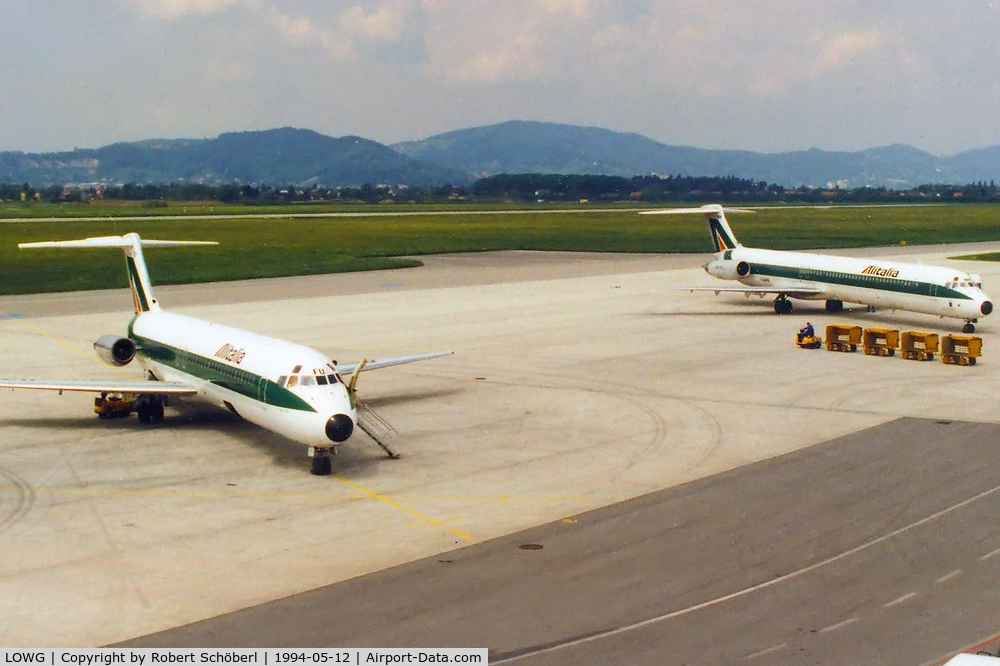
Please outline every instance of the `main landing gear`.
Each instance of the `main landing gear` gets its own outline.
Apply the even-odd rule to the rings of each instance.
[[[164,421],[164,407],[166,403],[166,396],[145,394],[140,395],[103,392],[100,397],[95,398],[94,411],[99,418],[106,419],[126,417],[134,411],[137,415],[139,421],[143,423],[160,422]]]
[[[774,301],[774,311],[778,314],[788,314],[792,312],[793,307],[791,303],[784,294],[779,294]]]
[[[825,306],[827,311],[832,313],[841,312],[844,308],[842,300],[830,299],[825,301]]]
[[[135,409],[139,421],[142,423],[163,422],[164,418],[164,407],[165,401],[162,396],[154,395],[142,395],[136,400]]]

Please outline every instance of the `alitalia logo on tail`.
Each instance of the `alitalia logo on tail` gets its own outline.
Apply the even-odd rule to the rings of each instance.
[[[899,269],[885,268],[874,265],[869,265],[860,273],[863,275],[870,275],[880,277],[898,278],[899,273]]]
[[[734,249],[738,245],[732,236],[730,231],[722,224],[718,218],[710,218],[710,228],[715,246],[716,252]]]

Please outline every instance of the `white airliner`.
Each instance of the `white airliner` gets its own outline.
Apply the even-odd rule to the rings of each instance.
[[[774,309],[777,314],[787,314],[793,309],[789,298],[824,301],[828,312],[842,311],[844,301],[874,307],[918,312],[965,320],[964,332],[973,333],[979,317],[992,313],[993,305],[981,288],[981,278],[951,268],[889,261],[749,248],[742,246],[737,240],[725,218],[725,212],[754,212],[750,209],[727,208],[712,204],[696,208],[668,209],[643,212],[646,214],[681,214],[700,213],[707,217],[716,252],[713,259],[702,267],[710,274],[720,279],[738,281],[743,286],[725,287],[691,287],[687,289],[763,295],[775,294]]]
[[[323,475],[332,472],[330,454],[353,434],[356,425],[370,435],[391,457],[396,457],[379,436],[388,425],[355,398],[358,372],[445,356],[449,351],[339,364],[313,348],[162,310],[154,297],[141,247],[216,244],[211,242],[143,240],[134,232],[121,236],[20,244],[19,248],[123,248],[136,312],[124,336],[104,335],[93,344],[101,360],[120,368],[136,358],[145,371],[146,380],[94,381],[50,381],[31,379],[0,379],[0,388],[95,392],[105,396],[123,394],[137,396],[135,410],[141,422],[162,421],[167,395],[190,396],[224,408],[252,423],[309,447],[313,474]]]

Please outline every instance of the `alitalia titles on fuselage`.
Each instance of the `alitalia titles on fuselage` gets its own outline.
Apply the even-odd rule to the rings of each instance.
[[[231,343],[226,343],[215,353],[215,357],[237,364],[240,364],[246,355],[246,350],[242,348],[235,348]]]
[[[860,273],[863,275],[870,275],[880,277],[897,278],[899,275],[899,270],[892,268],[885,268],[874,265],[869,265]]]

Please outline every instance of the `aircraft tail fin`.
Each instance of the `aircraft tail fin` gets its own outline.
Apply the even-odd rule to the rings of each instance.
[[[709,223],[709,227],[716,253],[741,246],[732,231],[725,217],[725,212],[755,212],[751,209],[741,208],[725,208],[717,204],[709,204],[696,208],[658,209],[660,210],[643,211],[642,214],[686,214],[699,213],[705,215]]]
[[[115,247],[120,248],[125,252],[127,270],[136,314],[150,310],[159,309],[159,304],[154,297],[151,284],[142,251],[143,246],[215,245],[215,241],[190,241],[142,240],[137,233],[129,233],[122,236],[108,236],[87,238],[78,240],[22,243],[17,246],[22,249],[39,248],[100,248]]]

